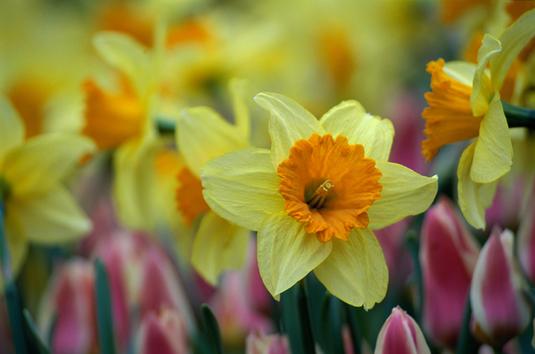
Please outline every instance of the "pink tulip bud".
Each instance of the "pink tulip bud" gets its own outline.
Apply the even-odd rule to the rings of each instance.
[[[83,260],[73,260],[61,268],[54,278],[46,295],[41,314],[41,325],[47,332],[53,324],[54,328],[51,344],[53,352],[59,354],[84,354],[92,352],[96,349],[96,330],[93,264]],[[52,323],[55,315],[55,323]]]
[[[188,348],[187,333],[184,323],[179,313],[171,309],[162,309],[159,315],[152,313],[147,314],[143,319],[140,328],[138,338],[138,354],[186,354],[190,352]]]
[[[378,337],[374,353],[377,354],[430,354],[430,350],[418,325],[407,313],[397,306],[392,311],[391,315],[387,319],[383,325]]]
[[[475,323],[475,334],[487,343],[497,347],[503,346],[507,341],[521,333],[527,326],[531,317],[531,309],[527,300],[523,294],[523,285],[521,277],[513,259],[513,234],[507,230],[501,233],[498,229],[494,229],[490,237],[485,244],[476,265],[470,295]]]
[[[424,303],[423,316],[424,328],[434,341],[449,348],[455,347],[461,326],[473,271],[478,255],[478,247],[448,199],[443,198],[433,207],[426,214],[421,234],[420,257],[423,275],[424,295]]]
[[[535,283],[535,191],[522,219],[519,229],[518,234],[517,250],[521,267],[528,278],[531,282]]]
[[[265,335],[257,334],[253,332],[247,336],[246,343],[246,354],[289,354],[289,347],[287,338],[283,336],[277,335]]]
[[[271,326],[269,318],[255,309],[248,294],[244,274],[240,272],[227,272],[222,279],[220,287],[210,303],[219,322],[224,342],[231,346],[241,344],[247,333],[254,332],[259,332],[264,333],[270,330]]]

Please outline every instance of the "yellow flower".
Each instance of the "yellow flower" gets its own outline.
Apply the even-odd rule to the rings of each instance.
[[[89,231],[90,223],[69,192],[62,184],[62,180],[77,166],[85,155],[92,152],[94,147],[91,141],[80,136],[58,133],[51,133],[24,140],[24,124],[14,109],[5,98],[0,97],[0,200],[5,206],[5,227],[13,274],[18,271],[26,255],[27,243],[54,244],[72,241]]]
[[[511,169],[513,151],[507,122],[500,99],[500,90],[511,65],[524,46],[529,43],[535,32],[535,9],[526,13],[502,33],[499,40],[486,33],[478,54],[478,65],[465,62],[452,62],[446,63],[442,60],[430,62],[427,69],[431,74],[431,92],[426,93],[425,97],[429,105],[422,114],[426,122],[425,132],[426,138],[422,144],[422,152],[428,160],[432,159],[442,146],[459,141],[475,138],[462,154],[457,171],[459,204],[464,216],[471,225],[477,228],[485,228],[485,211],[492,202],[498,180]]]
[[[263,92],[255,97],[256,102],[271,113],[270,123],[271,150],[251,148],[225,155],[207,164],[201,173],[205,200],[212,209],[223,217],[243,227],[258,231],[258,260],[261,277],[270,293],[276,297],[312,271],[330,292],[349,304],[370,308],[384,298],[387,289],[388,273],[381,248],[372,230],[383,228],[408,216],[420,213],[427,209],[437,192],[437,178],[422,176],[403,166],[388,161],[394,133],[391,121],[370,115],[357,101],[345,101],[331,109],[319,120],[294,101],[281,95]]]
[[[177,121],[176,132],[176,141],[179,152],[183,156],[185,164],[178,175],[178,188],[176,194],[177,205],[184,222],[191,227],[198,219],[198,227],[193,242],[191,254],[191,262],[195,269],[211,284],[216,284],[219,276],[224,270],[238,268],[244,263],[249,239],[249,231],[227,221],[211,210],[203,197],[200,176],[201,169],[211,160],[227,153],[245,148],[249,145],[249,116],[247,108],[242,98],[243,83],[237,81],[231,81],[231,90],[233,97],[235,124],[229,123],[217,113],[208,107],[197,107],[184,110]]]

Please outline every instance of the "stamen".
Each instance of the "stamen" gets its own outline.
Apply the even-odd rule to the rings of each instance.
[[[321,209],[325,203],[330,190],[335,186],[328,178],[318,186],[310,198],[307,199],[306,202],[311,209]]]

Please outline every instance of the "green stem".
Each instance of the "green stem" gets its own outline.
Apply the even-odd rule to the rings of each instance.
[[[172,121],[165,119],[157,119],[156,121],[156,125],[158,132],[162,135],[171,135],[175,133],[176,126],[174,121]]]
[[[3,195],[0,195],[0,258],[4,287],[4,291],[7,305],[7,309],[13,343],[17,354],[27,354],[27,348],[24,334],[23,319],[19,295],[16,286],[12,277],[10,257],[4,226],[4,208]]]
[[[502,100],[502,104],[507,121],[510,128],[519,127],[524,127],[530,129],[535,129],[535,110],[525,108],[512,105]]]

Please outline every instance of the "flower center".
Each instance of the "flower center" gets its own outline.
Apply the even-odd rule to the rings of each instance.
[[[430,62],[427,67],[427,71],[431,74],[431,87],[432,91],[425,94],[425,98],[428,104],[422,114],[426,124],[424,132],[426,138],[422,143],[422,152],[427,160],[431,160],[442,146],[448,144],[473,138],[479,136],[479,129],[482,117],[473,117],[470,102],[472,88],[462,83],[447,75],[444,69],[445,62],[441,59]]]
[[[144,110],[141,103],[129,87],[123,85],[121,92],[117,93],[106,92],[101,88],[92,80],[87,80],[84,84],[84,89],[86,98],[85,121],[85,125],[83,129],[83,134],[92,138],[100,149],[108,149],[116,147],[129,139],[140,135],[142,131],[144,116]]]
[[[382,177],[380,171],[376,168],[374,160],[365,157],[363,145],[356,144],[349,144],[346,137],[339,136],[335,139],[329,134],[322,136],[315,134],[309,138],[297,141],[290,150],[289,157],[279,164],[277,171],[280,181],[279,190],[285,201],[285,209],[288,214],[304,225],[307,232],[316,235],[320,241],[325,242],[335,237],[346,241],[350,231],[354,228],[365,228],[368,224],[368,218],[367,211],[374,201],[379,198],[382,187],[378,180]]]
[[[189,169],[184,167],[181,170],[178,175],[179,186],[177,190],[176,197],[178,208],[185,220],[186,224],[191,225],[198,216],[210,210],[209,207],[205,201],[202,194],[202,185],[200,179],[192,173]]]

